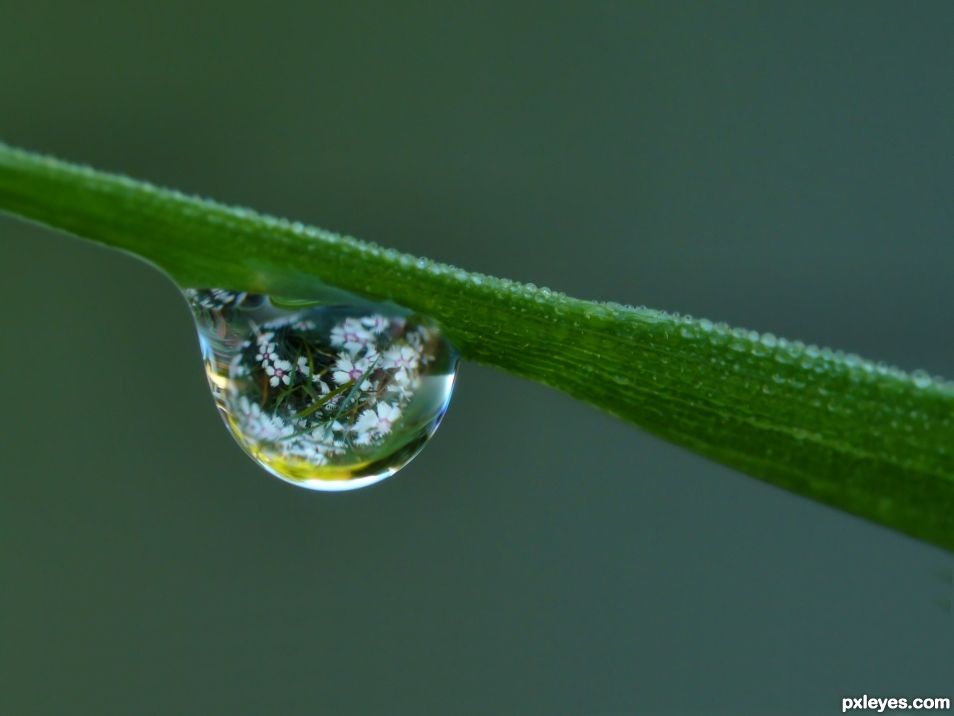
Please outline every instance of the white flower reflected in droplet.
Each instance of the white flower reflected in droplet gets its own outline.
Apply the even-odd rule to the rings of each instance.
[[[391,431],[395,423],[400,417],[401,411],[398,406],[382,402],[373,409],[364,410],[351,428],[356,435],[355,444],[364,445],[382,437]]]
[[[353,382],[361,381],[358,389],[367,390],[371,387],[369,380],[361,380],[368,372],[373,362],[366,357],[357,359],[349,355],[345,355],[338,358],[335,364],[335,369],[332,374],[333,378],[338,385],[342,385]]]
[[[281,382],[285,385],[289,385],[291,380],[291,375],[292,365],[290,361],[277,359],[272,364],[265,367],[265,372],[269,377],[269,384],[274,387],[278,386]]]

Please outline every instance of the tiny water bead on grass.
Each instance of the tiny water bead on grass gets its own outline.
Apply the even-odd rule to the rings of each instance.
[[[378,482],[406,465],[421,449],[435,431],[449,403],[459,362],[457,352],[431,321],[391,304],[300,302],[217,289],[189,289],[184,292],[195,317],[203,358],[213,397],[225,423],[241,447],[266,470],[285,481],[311,489],[331,491],[355,489]]]

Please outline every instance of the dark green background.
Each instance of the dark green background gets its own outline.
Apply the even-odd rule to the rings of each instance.
[[[471,364],[463,365],[456,398],[433,444],[396,478],[356,494],[310,494],[266,476],[234,446],[211,405],[186,305],[161,275],[135,260],[5,218],[0,221],[3,407],[0,417],[0,712],[7,714],[503,714],[838,713],[843,696],[954,696],[951,555],[715,466],[549,390]],[[954,377],[951,367],[954,245],[954,3],[479,3],[79,3],[0,0],[0,137],[14,143],[345,232],[472,269],[598,298],[693,313]]]

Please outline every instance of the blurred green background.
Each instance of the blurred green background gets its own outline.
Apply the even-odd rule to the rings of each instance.
[[[472,364],[463,365],[455,400],[432,445],[395,478],[356,494],[312,494],[273,480],[244,457],[221,425],[208,394],[188,311],[173,285],[144,263],[7,218],[0,218],[0,289],[6,317],[0,361],[5,387],[0,426],[0,712],[7,714],[765,714],[836,713],[844,696],[954,696],[951,555],[713,465],[547,389]],[[596,298],[688,312],[954,377],[949,311],[954,302],[954,81],[954,5],[948,2],[648,3],[80,3],[0,0],[0,136],[6,141],[341,231],[472,269]]]

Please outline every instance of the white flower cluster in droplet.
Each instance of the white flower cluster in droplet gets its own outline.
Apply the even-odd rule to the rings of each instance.
[[[294,432],[294,426],[277,416],[263,411],[257,403],[249,401],[246,396],[239,396],[233,405],[238,407],[236,416],[239,420],[244,435],[255,442],[268,441],[277,441],[291,436]]]
[[[272,387],[276,387],[282,384],[289,385],[293,374],[291,362],[278,356],[276,343],[272,341],[275,332],[260,333],[256,338],[257,350],[255,357],[269,377],[269,382]]]
[[[269,388],[274,394],[308,388],[308,393],[324,403],[316,410],[307,409],[297,413],[286,403],[271,409],[273,394],[267,393],[259,403],[240,393],[236,387],[242,380],[233,380],[228,403],[241,433],[253,443],[265,443],[281,455],[323,465],[341,455],[378,444],[393,431],[419,385],[421,368],[431,359],[424,348],[431,337],[429,330],[421,325],[404,333],[404,319],[372,314],[359,317],[349,317],[337,323],[323,336],[308,334],[316,330],[316,322],[295,315],[269,322],[256,331],[253,340],[243,344],[256,363],[250,367],[244,353],[233,359],[229,375],[234,379],[247,379],[253,371],[263,370]],[[283,355],[283,339],[275,335],[282,329],[295,332],[296,337],[313,342],[316,351],[326,356],[333,354],[329,364],[319,373],[305,355]]]
[[[226,307],[239,304],[245,298],[246,294],[216,288],[199,290],[195,289],[187,289],[185,293],[187,297],[193,305],[208,310],[220,310]]]

